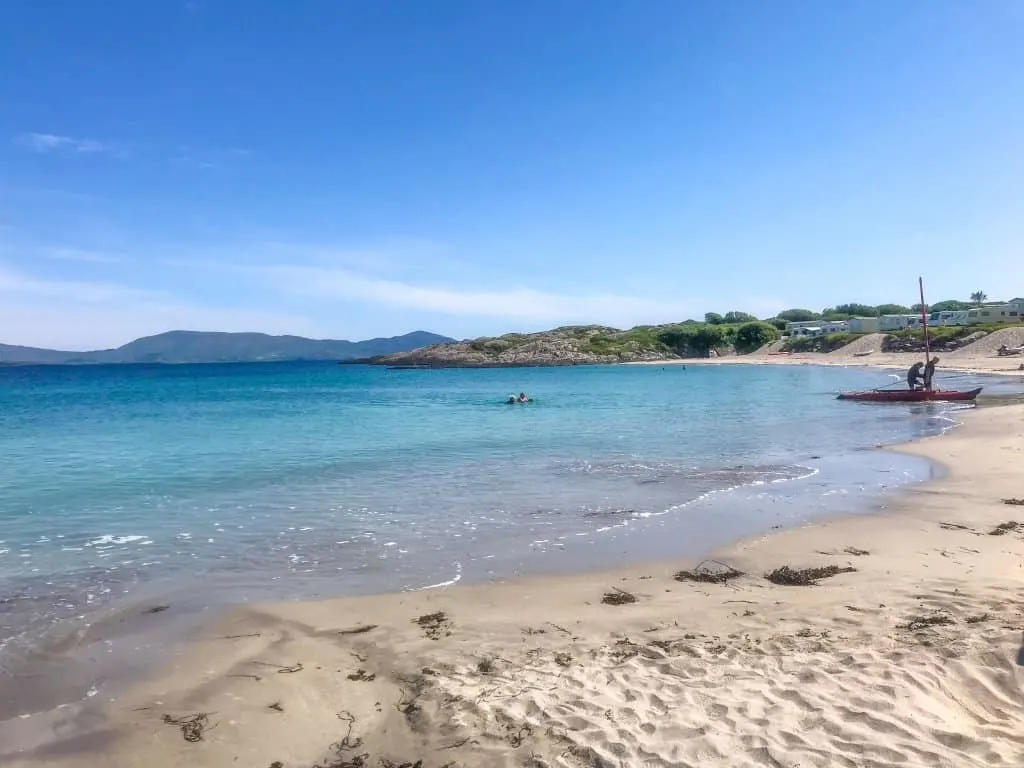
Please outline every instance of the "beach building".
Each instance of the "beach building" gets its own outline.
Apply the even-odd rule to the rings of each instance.
[[[977,308],[968,310],[968,324],[1018,323],[1022,321],[1022,311],[1019,305],[1014,306],[1018,299],[1011,302],[996,304],[987,304]]]
[[[848,328],[851,333],[873,333],[878,331],[880,319],[876,317],[855,317],[848,321]]]
[[[929,315],[929,324],[939,326],[959,326],[969,324],[969,314],[968,310],[946,310],[944,311],[931,312]]]
[[[849,332],[849,321],[811,320],[813,321],[799,321],[787,323],[786,331],[791,336],[797,337],[814,336],[818,336],[831,333]]]
[[[878,331],[896,331],[921,327],[921,323],[922,319],[920,314],[890,314],[879,317]]]

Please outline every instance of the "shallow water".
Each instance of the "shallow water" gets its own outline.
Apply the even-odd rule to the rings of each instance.
[[[884,385],[889,374],[862,369],[765,366],[631,366],[500,370],[390,371],[378,367],[296,364],[0,368],[0,667],[61,621],[91,616],[119,601],[200,592],[202,603],[387,591],[540,571],[593,567],[598,552],[603,562],[695,553],[734,537],[803,519],[813,512],[848,511],[884,490],[928,476],[927,463],[863,450],[937,433],[953,423],[944,406],[867,406],[835,401],[837,390]],[[504,406],[508,393],[524,390],[537,399],[531,405]]]

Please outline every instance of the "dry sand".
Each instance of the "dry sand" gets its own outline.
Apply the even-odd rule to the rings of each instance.
[[[216,768],[443,766],[802,766],[1024,766],[1023,529],[1002,524],[1024,520],[1024,506],[1005,505],[1003,498],[1024,497],[1024,406],[976,409],[954,433],[906,448],[952,467],[947,478],[900,493],[878,514],[842,518],[734,545],[714,556],[747,574],[722,585],[675,581],[673,573],[689,563],[659,563],[627,570],[385,596],[241,608],[213,623],[151,679],[105,705],[105,721],[85,722],[69,711],[55,722],[30,718],[0,733],[0,765]],[[762,575],[786,565],[856,567],[812,586],[775,586]],[[30,735],[47,743],[33,753],[15,752]],[[621,606],[602,603],[605,593],[637,599]]]
[[[782,342],[774,342],[748,355],[730,355],[714,358],[628,363],[628,365],[696,365],[721,364],[853,366],[887,368],[906,370],[915,362],[923,359],[923,353],[885,353],[881,351],[884,334],[868,334],[841,348],[829,353],[780,353]],[[939,371],[1024,376],[1024,356],[999,357],[996,352],[999,346],[1017,347],[1024,344],[1024,328],[1014,326],[991,333],[971,344],[952,352],[939,351],[940,364]]]

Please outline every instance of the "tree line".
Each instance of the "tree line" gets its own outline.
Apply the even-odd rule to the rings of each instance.
[[[838,321],[858,317],[878,317],[891,314],[908,314],[922,312],[921,304],[908,306],[893,304],[870,305],[858,303],[848,303],[826,308],[818,312],[801,308],[787,309],[768,319],[761,320],[749,313],[733,310],[722,314],[711,312],[705,314],[703,322],[693,319],[662,327],[657,334],[657,340],[666,347],[682,355],[693,356],[707,356],[714,350],[734,347],[739,354],[748,353],[779,339],[788,322],[822,321]],[[982,290],[971,294],[971,302],[952,300],[941,301],[929,306],[929,311],[959,311],[982,305],[988,298]]]
[[[802,308],[793,308],[782,311],[773,317],[763,320],[783,330],[787,322],[804,322],[818,320],[843,320],[855,317],[879,317],[883,315],[920,313],[922,309],[920,303],[909,306],[892,303],[877,305],[870,305],[853,302],[825,308],[819,311]],[[971,293],[971,301],[949,300],[942,301],[929,305],[929,311],[953,311],[966,310],[983,304],[989,298],[983,291]],[[739,324],[758,321],[756,317],[748,313],[737,311],[731,311],[724,314],[710,312],[705,315],[704,323],[712,325]],[[683,324],[695,324],[700,322],[695,320],[686,320]]]
[[[879,317],[883,315],[919,313],[922,308],[920,304],[908,306],[896,304],[869,305],[857,303],[849,303],[826,308],[819,312],[799,308],[789,309],[777,314],[776,319],[788,322],[797,322],[819,320],[842,320],[854,317]],[[955,311],[969,309],[983,302],[987,297],[981,292],[981,299],[973,303],[956,300],[945,300],[929,305],[929,311]]]
[[[740,354],[751,352],[780,338],[780,330],[770,323],[754,320],[738,324],[689,322],[661,327],[657,334],[658,341],[670,350],[684,356],[693,356],[706,357],[714,350],[732,347]]]

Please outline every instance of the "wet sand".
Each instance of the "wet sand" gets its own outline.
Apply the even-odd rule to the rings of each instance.
[[[713,557],[744,574],[720,583],[675,580],[674,573],[698,566],[686,561],[652,563],[626,569],[380,596],[237,608],[196,630],[191,641],[116,699],[0,724],[0,764],[7,766],[209,767],[510,766],[1014,766],[1024,764],[1024,645],[1024,507],[1003,502],[1024,496],[1024,405],[966,412],[962,429],[901,449],[942,463],[951,471],[943,479],[898,493],[877,514],[842,517],[729,545]],[[802,586],[775,584],[764,576],[784,566],[845,570]]]
[[[768,353],[762,352],[745,355],[727,355],[723,357],[683,359],[667,361],[626,363],[630,365],[723,365],[738,364],[761,365],[804,365],[879,368],[906,371],[916,362],[923,360],[925,353],[891,353],[880,352],[880,343],[877,349],[864,348],[860,353],[842,348],[830,353]],[[1024,358],[1018,356],[1000,357],[993,354],[971,353],[968,347],[954,352],[937,352],[940,362],[937,379],[950,372],[990,375],[1024,376],[1024,369],[1019,368],[1024,362]]]

